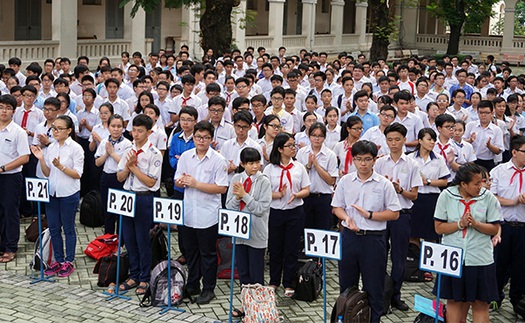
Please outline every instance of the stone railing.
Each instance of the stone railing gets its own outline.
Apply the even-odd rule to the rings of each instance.
[[[12,57],[18,57],[24,62],[31,62],[35,61],[42,63],[48,58],[54,58],[57,56],[59,43],[58,41],[0,41],[0,63],[6,63]]]

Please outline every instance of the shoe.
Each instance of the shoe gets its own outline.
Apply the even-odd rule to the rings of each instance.
[[[49,276],[55,275],[55,274],[61,270],[62,266],[61,264],[55,261],[44,271],[44,275]]]
[[[188,295],[193,296],[201,294],[201,290],[200,287],[194,288],[189,287],[187,286],[185,290],[185,293]]]
[[[74,272],[74,268],[71,262],[65,262],[58,273],[58,277],[64,278],[69,276]]]
[[[185,265],[187,262],[187,260],[185,256],[183,255],[179,256],[176,260],[178,262],[182,265]]]
[[[215,294],[214,294],[213,290],[205,290],[196,298],[195,302],[198,304],[202,305],[210,303],[211,300],[215,298]]]
[[[405,311],[409,310],[409,307],[404,301],[400,300],[393,300],[391,303],[392,307],[396,308],[396,309],[401,311]]]

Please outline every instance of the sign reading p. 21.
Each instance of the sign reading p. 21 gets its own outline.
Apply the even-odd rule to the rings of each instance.
[[[182,200],[163,198],[159,198],[155,197],[153,203],[153,210],[154,214],[153,221],[159,223],[163,223],[175,225],[183,225],[183,202]]]
[[[305,254],[309,256],[327,258],[337,260],[341,260],[341,234],[338,232],[321,230],[313,229],[304,229]]]
[[[136,197],[135,193],[131,192],[114,189],[109,188],[108,193],[108,197],[107,212],[119,215],[130,217],[134,217],[135,213],[135,205]]]
[[[458,278],[462,276],[462,264],[463,250],[460,248],[434,243],[423,241],[421,246],[420,265],[420,269],[439,273]]]
[[[248,239],[250,238],[251,230],[251,214],[246,212],[224,209],[219,209],[219,214],[218,233],[221,235],[239,238]]]
[[[49,202],[49,183],[48,179],[30,178],[25,178],[26,186],[26,198],[28,201],[43,202]]]

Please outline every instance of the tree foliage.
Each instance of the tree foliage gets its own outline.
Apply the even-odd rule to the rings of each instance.
[[[371,21],[370,32],[373,33],[371,49],[370,50],[370,59],[375,61],[379,58],[387,59],[388,47],[390,43],[390,37],[396,30],[396,26],[394,22],[394,13],[388,8],[395,8],[395,0],[391,0],[389,5],[388,0],[368,0],[371,13]]]
[[[521,36],[525,36],[525,2],[520,1],[516,3],[515,8],[514,32],[514,35]],[[505,18],[501,17],[494,26],[492,30],[493,34],[502,35],[504,31],[504,22]]]

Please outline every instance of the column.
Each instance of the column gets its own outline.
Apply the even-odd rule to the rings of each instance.
[[[342,45],[343,23],[344,8],[345,4],[344,0],[332,0],[331,3],[331,29],[330,27],[331,34],[335,36],[334,44],[337,49]]]
[[[502,47],[502,51],[512,50],[513,48],[514,29],[515,11],[516,11],[515,7],[517,0],[506,0],[505,3],[504,29],[503,34]]]
[[[317,0],[302,0],[303,6],[302,35],[306,37],[305,47],[310,51],[312,51],[314,46],[315,28],[315,24],[316,8]]]
[[[404,48],[412,48],[416,47],[416,37],[418,29],[419,23],[419,11],[416,2],[405,2],[400,5],[404,7],[401,8],[402,12],[401,18],[403,22],[405,32],[402,40]]]
[[[146,15],[145,11],[141,8],[139,8],[134,18],[131,17],[131,9],[134,3],[128,3],[124,8],[124,38],[131,40],[129,51],[131,55],[134,51],[138,51],[145,55],[149,54],[152,48],[146,48],[145,42],[146,22]]]
[[[366,32],[367,22],[366,20],[367,16],[367,12],[368,2],[355,2],[356,10],[356,21],[355,32],[358,36],[359,34],[358,47],[361,50],[369,50],[366,45],[367,45],[366,40]]]
[[[241,51],[241,52],[245,50],[247,46],[246,45],[246,39],[245,41],[246,33],[246,22],[245,24],[247,5],[247,0],[241,0],[239,5],[237,8],[238,13],[234,16],[233,33],[233,37],[237,46]]]
[[[269,18],[268,27],[268,35],[273,38],[271,52],[275,54],[277,53],[279,47],[283,45],[283,28],[284,6],[285,0],[269,0],[269,11],[268,20]]]
[[[199,44],[200,30],[199,20],[196,16],[196,11],[199,10],[199,5],[193,6],[182,6],[181,21],[184,24],[181,28],[181,39],[180,43],[175,45],[175,50],[177,54],[181,45],[185,44],[189,46],[189,52],[191,57],[200,59],[202,56],[202,52]]]
[[[59,41],[58,52],[58,56],[68,57],[72,60],[77,59],[77,1],[57,0],[52,1],[52,39],[58,41]]]

